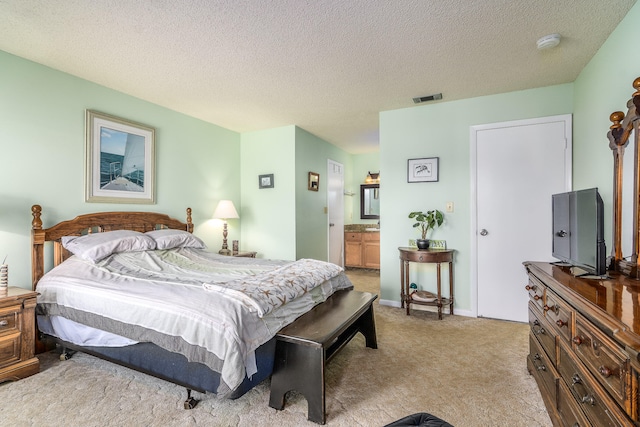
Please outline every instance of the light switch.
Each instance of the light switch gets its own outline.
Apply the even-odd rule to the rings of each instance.
[[[453,213],[454,211],[454,203],[451,201],[446,203],[446,212],[449,213]]]

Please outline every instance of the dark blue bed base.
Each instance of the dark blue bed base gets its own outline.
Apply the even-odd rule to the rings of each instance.
[[[158,378],[186,387],[188,391],[188,398],[185,402],[185,408],[192,408],[196,404],[188,405],[188,400],[195,401],[190,395],[191,390],[215,393],[220,383],[220,374],[213,371],[205,365],[200,363],[187,361],[186,357],[178,353],[171,352],[151,343],[141,343],[124,347],[82,347],[54,338],[64,354],[68,354],[68,350],[80,351]],[[230,399],[236,399],[270,376],[273,370],[275,347],[275,337],[256,350],[256,356],[257,372],[250,379],[246,377],[239,387],[226,397]]]

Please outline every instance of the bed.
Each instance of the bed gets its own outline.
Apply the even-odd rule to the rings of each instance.
[[[69,350],[85,352],[188,388],[185,408],[192,408],[197,402],[191,395],[191,390],[213,393],[222,398],[236,399],[271,375],[273,368],[276,332],[327,299],[337,292],[353,288],[341,267],[317,260],[284,261],[224,256],[207,251],[201,240],[194,236],[191,209],[187,209],[186,223],[159,213],[137,212],[109,212],[86,214],[43,229],[41,206],[35,204],[32,208],[32,286],[38,292],[37,321],[41,336],[55,341],[65,355]],[[53,243],[53,267],[45,273],[45,245],[48,241]]]

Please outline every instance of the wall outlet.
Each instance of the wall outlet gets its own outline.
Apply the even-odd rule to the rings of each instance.
[[[454,211],[454,202],[450,201],[446,203],[446,212],[449,213],[453,213]]]

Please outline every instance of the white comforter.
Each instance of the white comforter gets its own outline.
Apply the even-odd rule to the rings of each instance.
[[[37,285],[39,309],[49,316],[59,316],[137,341],[151,341],[170,351],[179,351],[192,361],[203,363],[221,374],[221,386],[217,393],[223,396],[237,387],[246,376],[255,372],[254,350],[270,339],[284,326],[330,296],[335,290],[349,288],[351,284],[340,267],[319,261],[303,260],[293,262],[227,257],[195,249],[176,249],[160,251],[131,252],[115,254],[95,264],[74,256],[46,274]]]

